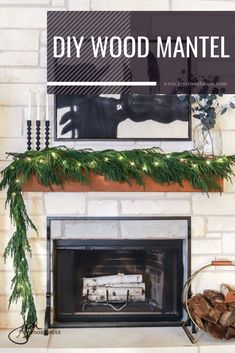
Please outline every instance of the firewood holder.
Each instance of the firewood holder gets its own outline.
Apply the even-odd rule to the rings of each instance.
[[[182,326],[186,334],[192,343],[195,344],[199,338],[201,334],[206,333],[204,334],[209,334],[206,331],[199,327],[191,315],[189,307],[188,302],[192,295],[191,292],[191,288],[192,282],[197,276],[200,273],[206,269],[212,267],[234,266],[235,268],[235,262],[233,262],[229,260],[215,260],[210,263],[206,265],[205,265],[196,271],[188,278],[183,287],[182,294],[182,302],[185,309],[188,315],[188,319],[187,320],[183,322],[183,326]]]

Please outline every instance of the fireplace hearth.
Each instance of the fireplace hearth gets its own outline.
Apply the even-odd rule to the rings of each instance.
[[[45,320],[45,334],[50,327],[145,326],[170,326],[181,325],[184,317],[181,299],[182,286],[189,273],[189,254],[190,218],[123,217],[109,218],[48,218],[48,269],[47,306]]]

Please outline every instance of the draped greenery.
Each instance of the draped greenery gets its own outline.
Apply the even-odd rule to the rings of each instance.
[[[103,176],[108,180],[131,183],[134,179],[139,185],[144,185],[144,176],[149,176],[158,183],[177,183],[181,185],[184,180],[188,180],[192,186],[206,192],[210,190],[220,191],[220,186],[218,182],[218,178],[230,179],[233,174],[233,168],[235,164],[235,156],[206,157],[194,152],[187,151],[183,152],[166,154],[157,148],[123,151],[107,150],[103,151],[79,150],[69,149],[61,146],[40,151],[28,151],[24,153],[9,153],[13,160],[6,169],[1,172],[2,179],[0,185],[0,190],[7,189],[6,203],[9,207],[11,220],[15,228],[14,232],[5,250],[4,257],[12,256],[15,274],[12,280],[12,292],[8,304],[21,300],[21,314],[23,321],[21,329],[24,336],[28,338],[33,331],[37,323],[37,314],[29,275],[28,258],[31,254],[31,250],[27,235],[30,228],[38,231],[28,215],[20,187],[32,176],[36,176],[41,184],[45,186],[59,185],[63,187],[64,181],[76,181],[82,183],[89,183],[89,177],[90,173]]]

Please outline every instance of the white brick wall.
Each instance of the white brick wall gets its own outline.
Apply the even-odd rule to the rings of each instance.
[[[29,236],[34,256],[30,264],[32,269],[31,276],[40,318],[39,326],[43,327],[43,312],[45,305],[45,286],[46,282],[45,263],[46,214],[56,215],[63,214],[77,214],[94,216],[101,215],[192,215],[192,266],[194,270],[216,258],[235,258],[235,184],[225,183],[226,192],[222,196],[218,195],[207,195],[184,193],[127,193],[49,194],[25,194],[32,219],[38,228],[39,236],[31,230]],[[140,1],[110,0],[0,0],[0,170],[6,166],[5,151],[24,151],[26,146],[24,125],[24,110],[27,103],[27,95],[28,89],[40,88],[45,91],[46,75],[46,13],[48,9],[93,10],[209,10],[235,10],[235,1],[224,0],[146,0]],[[20,323],[19,306],[14,304],[7,314],[8,295],[10,291],[10,282],[13,275],[11,261],[5,266],[1,258],[0,265],[0,328],[13,327]],[[233,110],[220,119],[225,153],[235,153],[235,119]],[[215,287],[221,281],[231,282],[233,272],[221,269],[217,271],[209,271],[201,276],[195,287],[199,290],[206,286]],[[0,197],[0,256],[2,254],[12,230],[8,215],[4,210],[4,201],[5,193],[1,192]],[[154,143],[136,143],[132,142],[107,144],[97,142],[92,145],[88,143],[80,143],[78,148],[87,147],[100,149],[112,147],[118,149],[150,146]],[[191,148],[192,144],[187,142],[177,143],[164,143],[159,144],[163,149],[171,151]],[[97,229],[97,237],[103,236],[102,230]],[[117,231],[114,236],[119,236]]]

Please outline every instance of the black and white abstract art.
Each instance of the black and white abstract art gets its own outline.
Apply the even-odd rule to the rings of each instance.
[[[191,136],[191,125],[189,101],[187,96],[178,95],[174,94],[170,95],[148,94],[130,94],[128,95],[57,95],[55,98],[55,131],[56,140],[79,140],[83,139],[94,140],[118,139],[145,140],[151,139],[156,140],[190,140]]]

